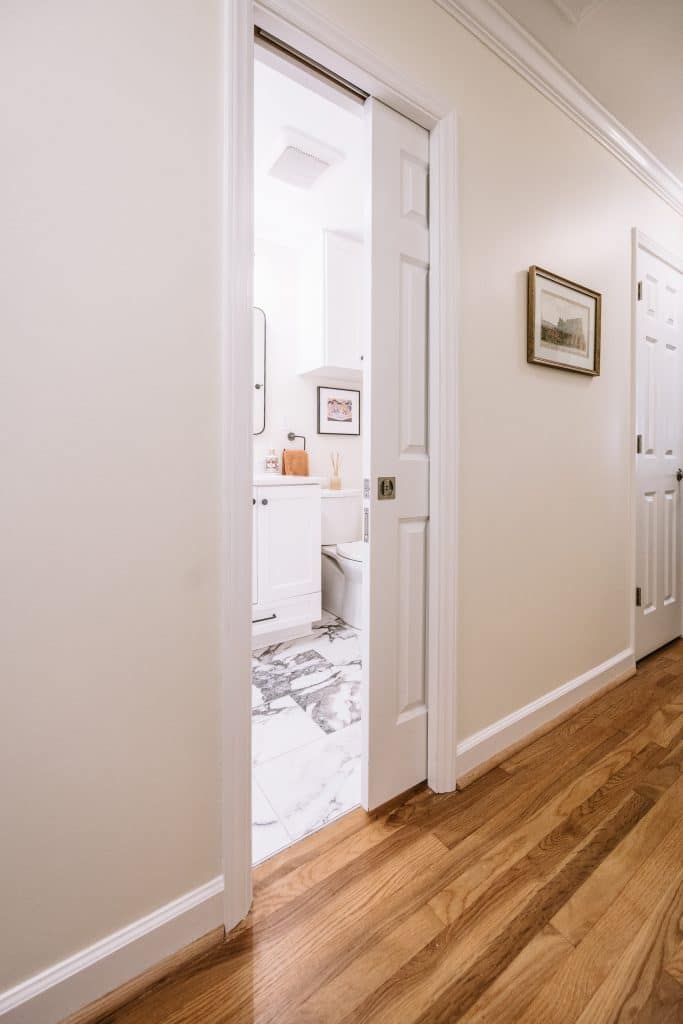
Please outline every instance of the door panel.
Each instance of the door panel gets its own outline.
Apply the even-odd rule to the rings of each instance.
[[[636,408],[637,432],[640,436],[640,452],[636,455],[637,515],[636,585],[640,588],[641,602],[636,611],[636,657],[640,658],[681,634],[680,577],[680,484],[675,476],[681,464],[680,388],[682,384],[681,347],[681,273],[642,247],[638,251],[638,278],[642,283],[642,297],[637,303],[636,326]]]
[[[365,501],[370,541],[364,584],[368,628],[364,632],[364,748],[363,805],[370,810],[427,777],[427,720],[425,666],[426,579],[429,465],[427,408],[428,298],[429,248],[428,213],[428,132],[371,98],[366,104],[370,162],[371,199],[366,235],[370,289],[369,340],[364,391],[364,474],[370,485]],[[395,477],[394,499],[379,499],[378,477]]]

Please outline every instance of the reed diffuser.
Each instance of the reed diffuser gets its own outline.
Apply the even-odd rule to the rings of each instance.
[[[341,461],[341,455],[338,453],[331,453],[330,458],[332,469],[332,474],[330,478],[330,490],[342,490],[342,482],[340,473]]]

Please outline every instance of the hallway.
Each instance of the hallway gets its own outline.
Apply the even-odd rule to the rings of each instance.
[[[683,1021],[683,641],[677,641],[640,663],[637,676],[604,695],[456,795],[437,796],[422,788],[400,805],[378,817],[355,811],[256,869],[253,911],[227,942],[124,1009],[107,1017],[108,1024],[272,1022],[279,1024],[435,1024],[459,1021],[504,1024],[596,1024],[623,1019],[663,1024]]]

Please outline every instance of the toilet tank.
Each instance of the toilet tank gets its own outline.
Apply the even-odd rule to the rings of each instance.
[[[321,541],[322,545],[339,544],[362,539],[362,504],[361,491],[353,489],[331,490],[323,488],[321,494],[322,537]]]

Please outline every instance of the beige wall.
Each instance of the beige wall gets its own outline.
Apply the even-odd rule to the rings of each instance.
[[[219,260],[222,89],[220,4],[179,0],[59,0],[5,0],[0,7],[0,341],[0,526],[2,602],[0,621],[0,828],[0,991],[214,877],[220,872],[217,559],[218,539],[220,265]]]
[[[0,191],[7,209],[0,244],[2,567],[2,799],[0,989],[213,877],[219,869],[218,584],[220,29],[217,2],[174,1],[6,0],[0,9],[0,93],[2,105]],[[460,124],[461,554],[459,660],[459,732],[463,737],[620,652],[629,644],[630,227],[635,223],[672,249],[683,250],[682,222],[623,167],[428,0],[316,0],[316,5],[427,87],[450,96]],[[603,374],[595,382],[525,363],[525,269],[531,262],[541,264],[604,292]]]
[[[460,392],[461,426],[459,641],[459,736],[465,737],[628,648],[632,596],[629,573],[632,540],[629,521],[630,467],[630,306],[631,226],[636,225],[668,247],[683,253],[683,225],[679,218],[614,158],[434,4],[407,0],[316,0],[316,6],[429,89],[449,97],[458,115],[460,164]],[[596,380],[526,364],[526,268],[534,263],[600,290],[604,296],[602,375]]]

